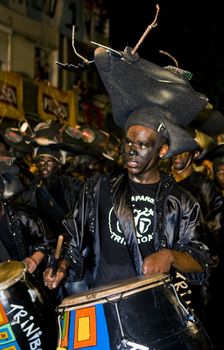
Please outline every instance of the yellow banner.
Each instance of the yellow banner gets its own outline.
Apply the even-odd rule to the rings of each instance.
[[[45,121],[49,120],[53,120],[63,124],[67,124],[71,126],[76,126],[77,104],[77,95],[74,90],[62,91],[54,87],[50,86],[45,82],[40,82],[38,92],[38,113],[41,119]]]
[[[23,80],[21,76],[15,73],[11,72],[0,71],[0,117],[6,117],[20,120],[24,119],[23,98]]]

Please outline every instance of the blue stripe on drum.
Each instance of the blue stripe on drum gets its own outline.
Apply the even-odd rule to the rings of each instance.
[[[74,344],[75,327],[75,312],[73,309],[71,312],[70,310],[69,325],[69,334],[68,338],[69,336],[68,350],[74,350],[73,344]]]
[[[96,350],[110,350],[109,338],[106,320],[104,312],[104,309],[102,304],[99,304],[95,306],[96,310],[96,314],[97,330],[97,346],[92,348],[91,350],[93,349]]]

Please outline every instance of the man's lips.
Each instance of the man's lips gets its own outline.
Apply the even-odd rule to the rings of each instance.
[[[179,159],[175,159],[173,162],[173,163],[178,164],[182,162],[183,161]]]
[[[138,162],[134,160],[127,160],[127,162],[126,162],[128,167],[137,167],[138,166]]]
[[[41,176],[45,176],[49,174],[49,171],[47,170],[42,170],[39,172],[43,175]]]

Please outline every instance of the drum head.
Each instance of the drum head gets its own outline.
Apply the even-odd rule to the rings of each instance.
[[[114,301],[118,299],[122,296],[124,297],[133,294],[141,292],[143,290],[153,288],[160,285],[170,281],[170,276],[166,274],[156,274],[150,278],[146,278],[142,276],[137,277],[124,280],[118,283],[114,283],[103,286],[102,287],[94,288],[88,291],[82,293],[78,293],[72,296],[66,297],[58,307],[59,310],[69,309],[73,309],[85,307],[89,304],[90,305],[100,303],[105,303],[109,301]]]
[[[23,262],[17,261],[8,261],[0,263],[0,290],[4,290],[6,289],[18,281],[19,281],[26,271],[26,266]]]

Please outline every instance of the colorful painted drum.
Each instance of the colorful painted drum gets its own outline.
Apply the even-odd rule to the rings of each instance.
[[[56,313],[44,292],[35,281],[26,271],[26,267],[23,262],[15,261],[0,262],[0,350],[31,350],[56,350],[58,335],[58,330]]]
[[[180,301],[174,286],[171,282],[169,275],[159,274],[147,279],[142,277],[129,280],[123,281],[118,284],[112,284],[86,292],[65,298],[58,307],[58,312],[61,325],[60,334],[58,342],[58,349],[107,350],[153,350],[194,350],[198,349],[207,350],[213,349],[211,342],[204,329],[201,323],[188,307]]]

